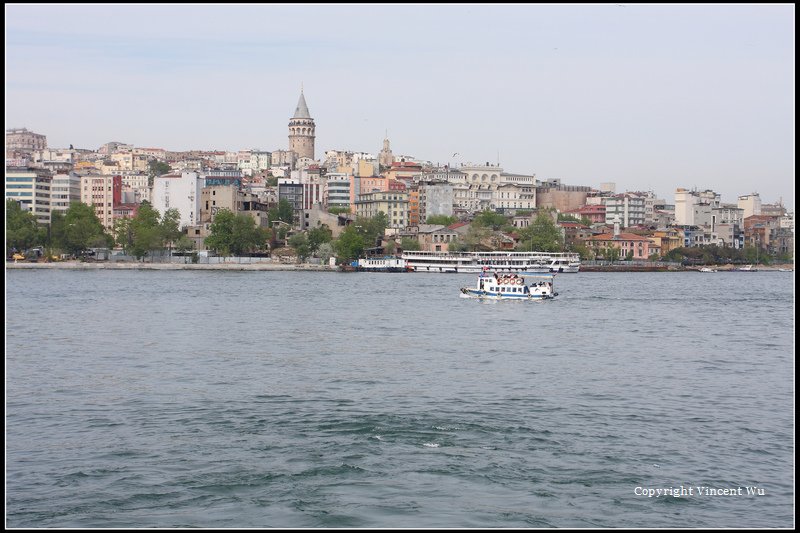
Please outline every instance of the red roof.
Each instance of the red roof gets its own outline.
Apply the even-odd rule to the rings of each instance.
[[[456,229],[464,226],[469,225],[469,222],[456,222],[446,227],[449,229]]]
[[[629,233],[620,233],[617,237],[612,233],[607,233],[605,234],[597,235],[590,238],[590,240],[603,241],[609,241],[613,240],[620,241],[649,241],[649,239],[635,234]]]

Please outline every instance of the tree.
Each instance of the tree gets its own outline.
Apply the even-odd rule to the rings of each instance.
[[[451,242],[448,246],[448,251],[453,252],[465,252],[469,251],[469,246],[461,240],[455,242]]]
[[[180,213],[177,208],[172,208],[166,210],[162,216],[160,225],[162,233],[162,238],[165,243],[173,243],[179,239],[183,234],[179,226],[180,224]]]
[[[428,217],[426,223],[433,225],[441,225],[448,226],[455,223],[457,220],[454,216],[440,215],[434,215]]]
[[[184,253],[189,250],[193,250],[195,246],[195,242],[186,235],[182,233],[179,238],[175,242],[175,249],[179,252]]]
[[[330,258],[336,255],[336,253],[332,243],[330,242],[325,242],[320,245],[316,253],[323,263],[328,263]]]
[[[594,254],[592,252],[588,247],[582,244],[576,244],[572,244],[571,251],[575,253],[578,253],[581,260],[588,260],[592,259]]]
[[[28,211],[22,208],[18,202],[12,199],[6,199],[6,242],[7,256],[11,248],[20,251],[25,250],[35,245],[39,239],[38,224],[34,215]]]
[[[488,238],[491,232],[490,229],[479,224],[471,224],[467,233],[464,238],[464,242],[470,251],[476,251],[483,246],[483,242]]]
[[[357,228],[353,225],[348,225],[337,240],[333,243],[337,256],[338,262],[343,263],[351,260],[356,259],[362,255],[364,248],[364,239],[359,233]]]
[[[326,225],[322,225],[311,229],[307,232],[307,237],[310,254],[315,254],[321,245],[332,240],[332,230]]]
[[[328,212],[332,214],[343,214],[350,213],[350,208],[348,207],[332,206],[328,208]]]
[[[416,251],[421,249],[421,246],[418,240],[408,237],[401,238],[400,246],[402,250],[407,251]]]
[[[604,257],[609,261],[613,262],[618,260],[620,255],[620,249],[613,246],[609,246],[604,249]]]
[[[131,222],[132,218],[124,217],[126,218],[115,219],[113,226],[113,234],[116,244],[122,247],[126,254],[132,247],[134,243],[133,238],[133,230]]]
[[[539,213],[529,227],[519,230],[519,236],[520,240],[517,249],[521,251],[556,252],[562,251],[563,247],[563,237],[560,230],[553,221],[552,217],[545,213]]]
[[[289,237],[288,244],[295,250],[298,257],[301,262],[305,262],[305,260],[311,253],[308,236],[304,233],[298,233]]]
[[[132,238],[131,253],[137,258],[144,258],[150,250],[161,249],[164,241],[159,212],[151,206],[150,202],[144,201],[138,209],[136,216],[131,219],[130,226],[130,230]]]
[[[66,235],[65,212],[60,210],[51,210],[51,216],[49,236],[47,245],[52,249],[62,251],[66,251]]]
[[[66,251],[77,256],[82,250],[98,245],[111,245],[114,241],[108,237],[102,224],[97,216],[93,207],[83,203],[76,203],[70,205],[65,214],[63,221],[63,230],[59,228],[59,238],[63,239],[63,246]]]
[[[168,173],[171,171],[170,165],[164,162],[154,159],[148,162],[148,185],[152,188],[154,181],[154,177],[162,175]]]
[[[269,234],[262,228],[257,227],[253,218],[245,214],[234,214],[230,210],[224,209],[216,213],[210,228],[211,234],[205,240],[206,247],[214,250],[221,255],[231,255],[239,256],[254,249],[264,248]]]
[[[268,219],[270,227],[274,221],[279,220],[291,225],[294,220],[294,211],[290,202],[284,198],[279,200],[278,207],[268,210]]]
[[[378,239],[382,239],[388,226],[388,218],[386,214],[381,211],[371,218],[359,217],[356,220],[354,225],[363,237],[364,243],[369,247],[376,246]]]
[[[490,210],[485,210],[475,217],[472,222],[473,225],[490,228],[493,230],[497,230],[507,223],[507,218],[503,215]]]

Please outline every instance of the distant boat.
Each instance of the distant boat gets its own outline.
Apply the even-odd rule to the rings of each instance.
[[[700,269],[699,272],[710,273],[714,273],[718,270],[707,267],[704,267]]]
[[[736,271],[747,272],[755,272],[758,270],[754,268],[752,264],[749,264],[735,269]]]

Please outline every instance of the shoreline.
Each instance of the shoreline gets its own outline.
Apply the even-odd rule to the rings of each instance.
[[[171,263],[113,262],[91,262],[69,261],[33,263],[32,262],[6,263],[6,269],[56,269],[79,270],[222,270],[267,271],[314,271],[337,272],[339,268],[326,265],[301,264],[249,263],[219,263],[215,264]]]
[[[6,262],[6,269],[54,269],[77,270],[222,270],[245,271],[296,271],[339,272],[338,266],[309,264],[253,263],[227,263],[205,264],[181,263],[102,262],[58,261],[37,263],[29,262]],[[655,267],[638,267],[626,265],[622,266],[582,266],[580,272],[699,272],[701,267],[665,268]],[[787,269],[794,271],[794,264],[767,265],[757,265],[757,271],[763,272]],[[736,267],[729,265],[715,266],[718,273],[736,271]]]

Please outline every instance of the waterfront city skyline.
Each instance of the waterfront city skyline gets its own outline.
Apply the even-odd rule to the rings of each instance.
[[[671,202],[676,187],[711,189],[721,194],[723,202],[735,202],[738,195],[758,192],[765,204],[780,200],[794,210],[794,5],[638,5],[624,4],[552,6],[516,5],[264,5],[260,6],[54,5],[6,5],[6,127],[24,127],[47,136],[48,146],[96,149],[109,140],[171,150],[287,149],[286,126],[302,86],[316,125],[317,157],[332,149],[377,153],[387,133],[394,152],[442,164],[498,163],[509,172],[535,173],[539,179],[560,178],[564,184],[598,187],[601,182],[615,182],[618,190],[651,190]]]

